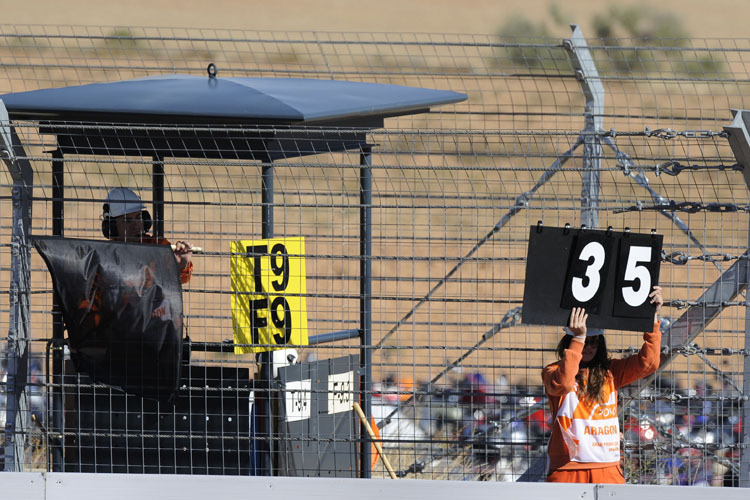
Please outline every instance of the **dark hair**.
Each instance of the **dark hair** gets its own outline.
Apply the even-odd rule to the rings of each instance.
[[[118,237],[117,229],[116,225],[115,218],[109,216],[110,211],[109,204],[105,203],[103,206],[102,225],[101,226],[104,237],[109,239]],[[141,213],[144,228],[143,229],[144,232],[148,232],[152,225],[152,219],[149,212],[146,210],[142,210]]]
[[[602,389],[609,377],[609,370],[611,359],[607,350],[606,341],[604,335],[599,335],[597,351],[591,361],[584,366],[580,367],[576,377],[578,384],[578,394],[579,398],[588,399],[592,401],[596,401],[602,404],[606,403],[603,398]],[[562,359],[565,351],[570,347],[573,337],[567,334],[563,336],[558,344],[556,351],[558,359]],[[588,368],[588,380],[584,381],[582,373],[580,368]]]

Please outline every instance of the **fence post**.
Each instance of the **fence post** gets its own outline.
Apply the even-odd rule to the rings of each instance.
[[[591,53],[580,29],[577,25],[570,25],[573,32],[571,38],[563,41],[563,46],[567,51],[577,79],[580,83],[586,99],[584,115],[585,123],[582,133],[584,140],[584,150],[581,197],[581,224],[592,229],[598,227],[598,216],[597,212],[599,200],[600,174],[602,151],[601,137],[597,134],[602,128],[604,105],[604,89]]]
[[[746,353],[743,364],[743,377],[742,394],[745,398],[742,402],[742,423],[740,440],[743,446],[740,449],[740,471],[738,479],[738,486],[746,488],[750,488],[750,393],[750,358],[747,354],[750,349],[750,293],[746,287],[745,292],[745,349]],[[750,276],[750,259],[746,259],[744,263],[747,275]],[[750,248],[750,225],[749,223],[748,234],[748,248]]]
[[[372,155],[372,148],[368,146],[362,148],[360,156],[360,282],[360,316],[361,346],[360,363],[362,370],[361,379],[362,408],[368,419],[372,414],[371,395],[372,385],[372,312],[371,308],[372,286],[372,264],[371,260],[372,250]],[[371,478],[371,449],[365,437],[367,433],[362,425],[361,468],[361,478]]]
[[[257,359],[259,364],[260,384],[260,394],[256,390],[255,401],[257,412],[257,434],[262,439],[267,439],[266,443],[261,443],[261,452],[256,455],[259,460],[260,475],[269,476],[275,475],[274,466],[277,462],[275,455],[276,447],[274,441],[276,436],[273,407],[275,397],[272,393],[273,385],[273,350],[268,350],[258,354]],[[274,213],[274,167],[269,159],[269,164],[262,167],[261,178],[261,199],[262,203],[261,233],[262,239],[269,239],[274,237],[273,217]]]
[[[29,302],[30,282],[30,238],[32,206],[33,173],[25,152],[15,131],[11,125],[5,105],[0,100],[0,154],[13,179],[12,198],[11,277],[9,292],[9,320],[6,394],[5,455],[5,471],[22,472],[24,467],[27,431],[29,422],[29,404],[27,386],[28,361],[30,345],[30,306]]]
[[[732,125],[722,127],[728,135],[728,140],[737,163],[743,167],[743,174],[746,184],[750,190],[750,112],[746,110],[740,110],[732,109],[733,119]],[[738,486],[750,488],[750,399],[750,356],[745,355],[743,365],[743,383],[742,394],[744,398],[742,405],[742,425],[740,438],[742,447],[740,449],[740,467],[738,481]],[[750,350],[750,294],[746,288],[745,305],[746,309],[745,318],[745,351]],[[750,275],[750,259],[743,261],[749,277]],[[750,252],[750,224],[749,222],[748,237],[748,252]]]
[[[64,363],[65,329],[60,299],[56,292],[53,296],[52,321],[52,371],[51,375],[52,383],[51,409],[46,414],[52,418],[48,423],[52,435],[47,442],[52,442],[52,472],[64,472],[64,402],[63,377]],[[52,151],[52,185],[53,235],[64,237],[64,156],[62,150],[58,148]]]
[[[164,238],[164,224],[165,220],[164,209],[164,186],[165,176],[164,157],[160,154],[154,153],[152,157],[152,196],[153,218],[153,233],[156,238]]]

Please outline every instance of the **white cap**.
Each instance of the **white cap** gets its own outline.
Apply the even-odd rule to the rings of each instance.
[[[126,214],[147,209],[138,195],[128,188],[118,187],[110,190],[107,195],[105,202],[109,205],[109,217],[117,217]]]
[[[592,328],[588,328],[586,336],[597,336],[602,335],[606,332],[602,329]],[[570,335],[573,336],[574,334],[569,328],[565,327],[564,326],[564,331],[566,335]]]

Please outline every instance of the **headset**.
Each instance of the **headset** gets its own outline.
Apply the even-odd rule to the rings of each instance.
[[[105,203],[103,206],[102,225],[101,226],[104,237],[110,239],[118,237],[117,226],[114,218],[110,217],[110,211],[109,204]],[[142,210],[141,213],[144,229],[143,227],[144,232],[148,232],[152,226],[152,218],[150,214],[147,210]]]

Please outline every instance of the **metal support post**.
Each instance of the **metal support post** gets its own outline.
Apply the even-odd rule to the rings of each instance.
[[[0,155],[11,175],[13,181],[12,198],[11,277],[9,292],[9,320],[6,394],[5,455],[5,471],[21,472],[24,470],[27,432],[29,425],[29,402],[27,385],[28,361],[30,346],[30,237],[33,193],[33,172],[19,138],[11,125],[5,105],[0,100]]]
[[[360,330],[361,348],[360,352],[362,408],[368,419],[372,414],[372,372],[372,312],[371,308],[372,288],[372,264],[371,260],[372,250],[372,147],[363,147],[360,157],[360,300]],[[366,478],[371,477],[371,456],[370,447],[363,439],[361,449],[361,477]],[[366,436],[366,429],[362,426],[361,435]]]
[[[746,110],[730,109],[734,120],[730,125],[722,127],[728,136],[728,141],[738,164],[742,166],[742,174],[747,186],[750,190],[750,111]]]
[[[740,450],[740,471],[738,485],[745,488],[750,488],[750,358],[747,354],[750,350],[750,299],[750,293],[745,293],[745,341],[744,345],[746,354],[743,363],[743,377],[742,394],[744,397],[742,403],[742,415],[741,442],[743,446]],[[750,258],[740,262],[745,268],[745,275],[750,277]],[[748,248],[750,248],[750,226],[748,229]]]
[[[257,409],[256,420],[258,426],[257,434],[260,438],[260,451],[257,455],[260,475],[274,476],[274,427],[273,404],[274,398],[271,392],[273,377],[273,356],[271,350],[257,354],[257,360],[259,364],[260,378],[258,386],[261,392],[255,394],[255,405]],[[261,226],[263,239],[273,238],[274,233],[273,229],[274,171],[273,165],[262,166],[262,184],[261,188],[262,200],[262,213]]]
[[[156,238],[164,238],[164,179],[165,175],[164,166],[164,158],[155,154],[152,158],[152,183],[153,223],[153,233]]]
[[[738,164],[742,166],[744,179],[750,190],[750,111],[732,109],[733,121],[730,125],[722,127],[728,135],[728,141]],[[750,487],[750,399],[750,356],[745,355],[743,366],[743,386],[742,421],[741,438],[739,487]],[[745,303],[746,310],[745,317],[745,351],[750,350],[750,302],[747,292]],[[746,276],[750,276],[750,260],[740,261],[745,271]],[[750,226],[748,232],[748,246],[750,249]]]
[[[60,301],[56,293],[53,298],[52,317],[52,375],[51,420],[50,424],[51,430],[52,472],[63,472],[63,444],[62,439],[64,427],[63,391],[64,335],[64,326]],[[52,151],[52,191],[53,235],[63,237],[64,233],[64,169],[63,152],[59,149]]]
[[[584,140],[584,150],[581,201],[581,224],[592,229],[598,227],[598,216],[597,212],[599,201],[600,177],[602,150],[601,138],[598,133],[602,128],[604,105],[604,89],[591,53],[580,29],[577,25],[570,25],[573,32],[571,38],[563,41],[563,45],[566,49],[574,69],[576,78],[580,83],[586,99],[585,112],[585,125],[582,133]]]
[[[749,190],[750,187],[750,110],[732,109],[732,115],[734,119],[730,125],[724,126],[724,130],[727,134],[730,146],[738,164],[742,166],[742,174]],[[746,355],[743,363],[742,380],[742,424],[741,437],[739,486],[750,489],[750,399],[750,356]],[[745,292],[745,351],[750,350],[750,297]],[[738,261],[736,265],[741,265],[745,274],[746,282],[750,277],[750,250],[744,254],[745,260]],[[750,224],[748,230],[748,248],[750,249]]]
[[[274,168],[271,164],[262,167],[262,238],[267,239],[273,237],[274,231],[273,229],[274,223],[273,217],[274,213]]]

